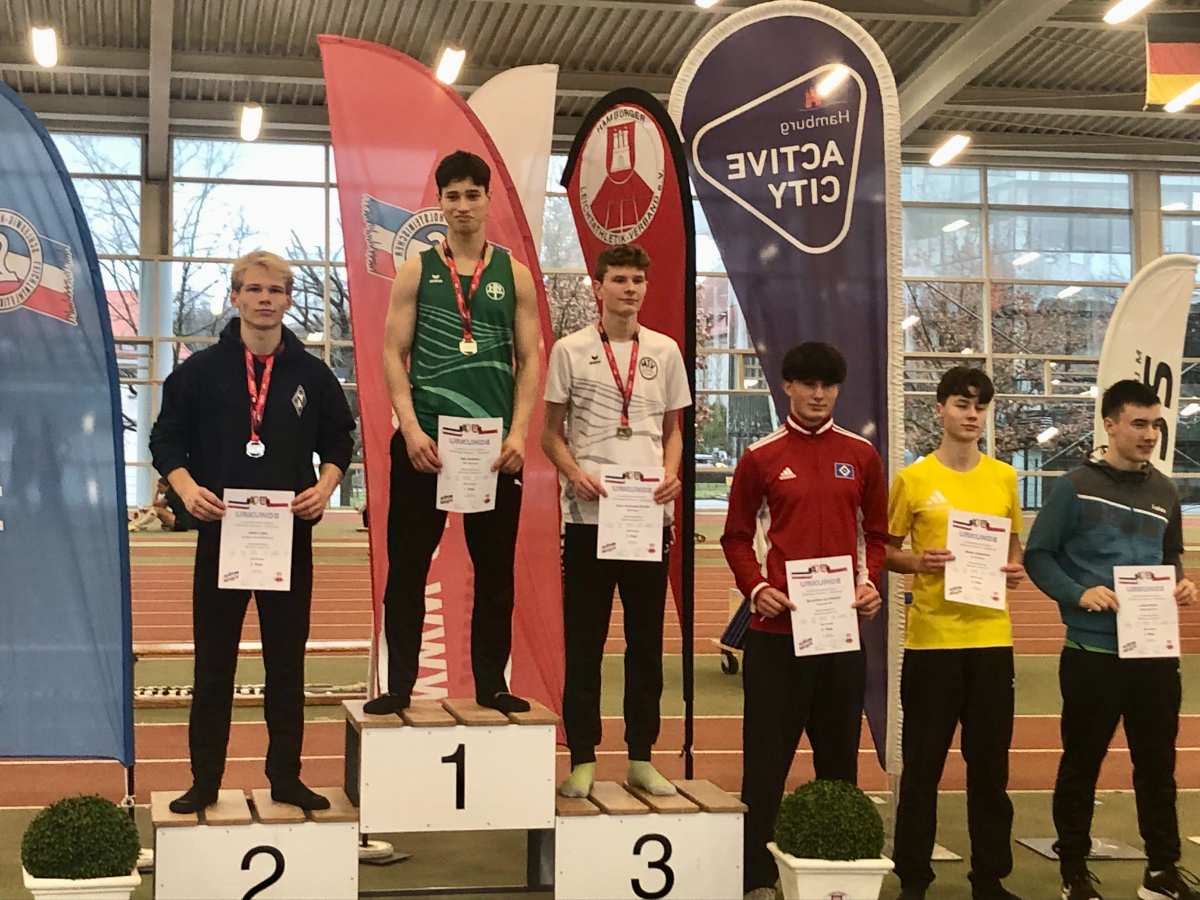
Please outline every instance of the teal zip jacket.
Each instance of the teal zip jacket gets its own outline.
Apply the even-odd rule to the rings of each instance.
[[[1091,461],[1055,480],[1045,503],[1030,532],[1023,562],[1030,578],[1042,591],[1058,602],[1067,631],[1067,640],[1088,647],[1117,652],[1116,617],[1115,612],[1089,612],[1078,605],[1084,590],[1099,585],[1114,588],[1113,566],[1171,564],[1182,579],[1182,519],[1177,490],[1171,480],[1149,465],[1134,471],[1118,470],[1101,461]]]

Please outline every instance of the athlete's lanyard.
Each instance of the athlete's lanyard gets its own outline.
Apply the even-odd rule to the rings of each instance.
[[[458,271],[454,261],[454,256],[447,240],[442,245],[451,275],[451,280],[462,323],[463,336],[458,348],[463,355],[471,355],[477,352],[478,346],[473,336],[472,327],[472,315],[468,301],[473,298],[478,289],[484,269],[487,252],[487,243],[485,242],[471,279],[468,296],[464,297]]]
[[[628,439],[633,435],[629,417],[630,405],[633,393],[637,369],[639,345],[638,334],[633,334],[627,381],[623,385],[610,340],[601,322],[596,323],[616,387],[622,398],[622,406],[619,426],[617,430],[617,438]]]
[[[265,445],[259,437],[258,430],[262,426],[275,358],[274,352],[265,359],[259,358],[264,364],[264,371],[260,388],[256,383],[254,368],[255,355],[246,347],[244,351],[250,407],[250,440],[246,446],[246,454],[252,458],[261,458],[265,453]]]

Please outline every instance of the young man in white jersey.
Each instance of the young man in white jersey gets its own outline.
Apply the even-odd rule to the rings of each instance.
[[[664,606],[668,575],[672,505],[682,489],[678,475],[683,448],[678,412],[692,403],[680,349],[673,339],[638,324],[637,315],[647,295],[649,256],[637,245],[616,245],[599,254],[592,286],[601,308],[601,320],[559,340],[552,349],[545,394],[546,414],[541,446],[559,471],[562,488],[565,663],[564,722],[571,755],[572,772],[558,789],[566,797],[587,797],[595,777],[595,748],[601,740],[600,693],[603,652],[609,626],[614,589],[620,588],[626,639],[624,713],[629,760],[628,783],[657,795],[674,794],[676,788],[651,765],[651,749],[659,734]],[[666,507],[659,560],[598,559],[599,498],[608,495],[601,476],[602,465],[618,465],[629,470],[663,467],[664,475],[652,498]]]
[[[922,900],[935,875],[930,864],[936,834],[938,786],[954,732],[961,722],[962,753],[967,767],[967,813],[971,844],[972,897],[978,900],[1015,900],[1000,882],[1012,871],[1011,833],[1013,808],[1007,793],[1008,761],[1014,718],[1014,672],[1012,628],[1006,597],[963,596],[960,601],[946,598],[945,569],[955,559],[947,548],[951,513],[992,515],[1011,524],[1004,565],[997,567],[1011,589],[1024,578],[1020,538],[1022,516],[1014,467],[981,453],[978,445],[995,388],[983,370],[956,365],[943,375],[937,389],[937,412],[944,430],[938,449],[899,473],[890,489],[888,566],[893,571],[914,575],[902,675],[903,760],[893,856],[902,886],[901,900]],[[901,547],[911,534],[911,550]]]

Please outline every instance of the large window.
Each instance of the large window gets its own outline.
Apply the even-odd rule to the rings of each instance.
[[[1078,465],[1092,448],[1092,420],[1097,359],[1109,317],[1134,268],[1131,179],[1127,173],[1038,169],[909,166],[904,169],[905,395],[906,462],[910,462],[933,450],[940,434],[934,411],[936,382],[948,367],[964,363],[985,368],[998,388],[985,437],[986,449],[1019,469],[1023,505],[1031,509],[1041,505],[1046,479]]]

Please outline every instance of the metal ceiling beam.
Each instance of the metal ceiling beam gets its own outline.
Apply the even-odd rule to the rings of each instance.
[[[1175,114],[1143,110],[1144,92],[1099,92],[974,87],[969,87],[955,95],[953,99],[942,106],[941,111],[948,114],[959,113],[1028,115],[1096,117],[1116,118],[1130,120],[1184,121],[1191,120],[1200,121],[1200,111],[1188,110]]]
[[[960,28],[917,69],[900,87],[899,96],[902,119],[902,138],[912,134],[945,102],[1023,38],[1033,29],[1047,20],[1067,4],[1070,0],[996,0],[985,11]]]
[[[147,179],[151,181],[166,180],[169,174],[169,124],[174,6],[174,0],[152,0],[150,14],[149,91],[148,111],[149,119],[149,138],[147,144]]]
[[[1188,162],[1193,168],[1200,159],[1200,149],[1195,141],[1167,139],[1136,136],[1065,134],[1061,135],[973,132],[971,145],[959,159],[969,161],[972,156],[1036,156],[1066,158],[1109,158],[1119,161],[1133,157]],[[922,129],[905,139],[903,148],[906,153],[923,156],[948,138],[952,132]]]

